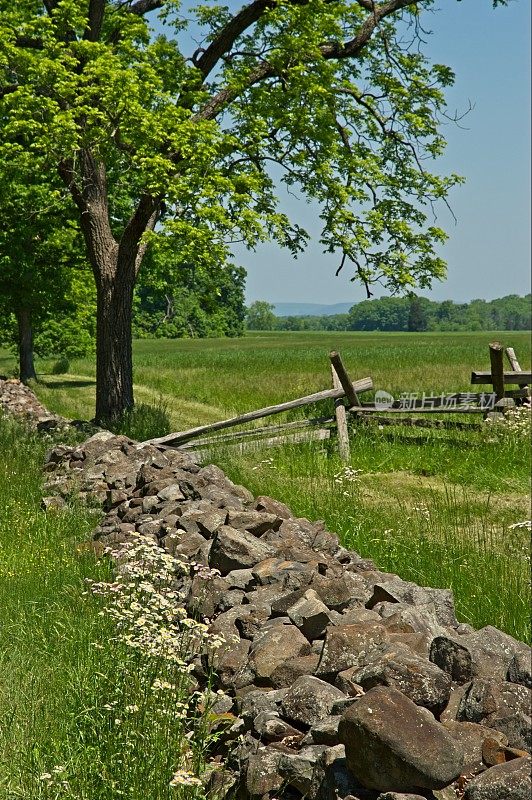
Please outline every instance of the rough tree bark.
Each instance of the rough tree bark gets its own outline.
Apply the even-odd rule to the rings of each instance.
[[[36,379],[36,374],[34,364],[33,339],[33,333],[31,321],[31,312],[29,308],[20,308],[15,311],[18,328],[18,339],[19,359],[20,379],[23,383],[27,383],[31,379]]]
[[[105,275],[97,281],[97,326],[96,349],[96,380],[97,384],[95,417],[98,422],[113,421],[134,405],[132,374],[132,315],[134,280],[124,276],[123,272],[117,269],[115,275]]]
[[[132,216],[126,224],[118,241],[113,234],[110,223],[107,177],[104,162],[94,158],[89,149],[83,149],[80,154],[76,172],[72,163],[64,162],[60,165],[59,172],[80,211],[80,222],[96,284],[97,296],[96,379],[96,403],[95,422],[108,423],[116,420],[134,406],[132,364],[132,323],[134,286],[146,248],[142,238],[145,232],[154,229],[162,200],[147,194],[142,196]]]

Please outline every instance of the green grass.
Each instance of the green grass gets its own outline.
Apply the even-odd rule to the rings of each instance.
[[[86,509],[44,512],[40,510],[43,442],[0,417],[0,635],[0,796],[2,800],[39,798],[47,796],[38,775],[66,762],[77,717],[94,699],[94,687],[101,657],[92,645],[102,624],[92,599],[83,596],[85,576],[106,575],[106,570],[77,548],[77,544],[87,539],[95,523],[95,516]]]
[[[334,442],[251,451],[237,457],[229,447],[219,448],[211,457],[256,493],[270,493],[291,505],[296,513],[323,519],[350,545],[376,560],[378,565],[424,584],[454,588],[461,617],[475,625],[495,624],[521,639],[529,639],[528,531],[509,527],[530,517],[530,442],[521,435],[493,435],[488,427],[481,431],[433,430],[355,425],[351,437],[351,468],[360,471],[357,482],[340,491],[333,475],[341,470]],[[528,332],[417,334],[288,332],[252,334],[237,340],[147,340],[134,342],[135,397],[145,406],[135,431],[153,436],[160,410],[166,414],[158,432],[180,430],[330,387],[328,351],[338,349],[353,379],[371,375],[376,387],[393,393],[469,391],[471,370],[489,369],[488,342],[495,339],[515,348],[523,368],[529,370],[531,343]],[[66,416],[90,418],[94,407],[94,363],[90,360],[73,361],[70,375],[50,375],[53,360],[39,362],[40,381],[34,388],[47,407]],[[333,405],[329,402],[283,415],[285,420],[311,415],[331,415]],[[0,373],[13,369],[12,356],[0,352]],[[428,515],[412,509],[427,507]],[[151,415],[146,404],[156,407]]]
[[[331,349],[339,350],[353,378],[372,376],[376,387],[399,395],[403,391],[426,391],[471,390],[470,375],[473,369],[489,369],[488,341],[498,339],[515,348],[524,370],[530,363],[531,342],[528,332],[506,332],[495,333],[435,333],[417,334],[306,332],[272,332],[252,333],[240,339],[166,340],[138,340],[134,342],[134,375],[137,401],[157,403],[161,397],[174,425],[180,429],[310,393],[330,386],[328,354]],[[95,366],[92,359],[72,360],[69,375],[51,375],[54,358],[37,361],[37,371],[42,381],[37,388],[39,396],[52,410],[72,417],[87,418],[94,414]],[[16,367],[13,355],[0,350],[0,373],[8,374]]]
[[[201,714],[189,719],[178,710],[189,700],[188,675],[182,680],[183,671],[159,658],[154,660],[119,644],[107,603],[87,592],[86,579],[105,580],[111,576],[107,562],[98,562],[87,545],[97,516],[85,507],[44,511],[40,509],[43,441],[0,415],[0,640],[0,800],[147,800],[170,800],[177,797],[203,798],[201,789],[172,788],[169,783],[176,768],[201,772],[209,734]],[[166,681],[169,687],[162,694],[154,691],[154,678]],[[195,734],[190,744],[185,734],[192,730]]]

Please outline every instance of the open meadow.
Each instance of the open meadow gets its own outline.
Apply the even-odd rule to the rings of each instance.
[[[522,639],[530,640],[529,603],[530,507],[529,412],[521,411],[512,424],[474,426],[480,418],[470,417],[473,427],[464,431],[351,424],[351,462],[347,467],[339,461],[335,440],[239,451],[220,444],[208,457],[255,493],[269,493],[290,505],[296,514],[322,520],[342,537],[344,544],[375,560],[379,567],[421,584],[453,588],[460,618],[478,627],[491,623]],[[146,438],[199,425],[330,387],[329,350],[338,349],[353,379],[372,376],[375,387],[393,393],[471,391],[470,370],[489,369],[488,341],[496,339],[515,348],[523,369],[530,369],[530,336],[526,332],[418,334],[354,333],[282,333],[252,333],[242,339],[145,340],[134,343],[136,400],[142,406],[125,430],[136,438]],[[89,360],[72,361],[67,374],[53,375],[53,360],[38,361],[39,382],[33,387],[42,401],[52,410],[70,417],[89,418],[94,408],[94,363]],[[330,416],[334,406],[328,400],[314,407],[289,412],[282,417],[291,421],[306,416]],[[8,374],[15,363],[6,351],[0,352],[0,372]]]

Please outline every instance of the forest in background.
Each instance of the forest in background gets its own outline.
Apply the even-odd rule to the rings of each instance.
[[[246,325],[249,330],[330,331],[384,331],[395,332],[511,330],[530,330],[532,326],[531,319],[532,295],[521,296],[513,294],[490,301],[475,299],[468,303],[459,303],[449,300],[439,302],[416,296],[406,297],[387,297],[362,301],[352,306],[348,313],[332,315],[275,316],[273,304],[258,300],[249,307],[246,317]]]
[[[513,294],[490,301],[479,299],[466,303],[456,303],[451,300],[436,302],[423,297],[388,297],[363,301],[352,306],[348,313],[332,315],[275,316],[273,304],[258,300],[246,308],[244,297],[246,272],[243,267],[213,264],[209,270],[185,264],[176,271],[175,265],[150,258],[135,292],[133,327],[134,338],[205,338],[242,336],[245,330],[292,331],[385,331],[392,332],[522,330],[531,330],[531,295],[521,296]],[[35,318],[34,344],[36,353],[42,356],[56,355],[74,359],[94,352],[96,316],[95,292],[88,270],[74,270],[60,309],[58,305]],[[16,339],[16,319],[5,306],[0,316],[0,345],[14,346]]]

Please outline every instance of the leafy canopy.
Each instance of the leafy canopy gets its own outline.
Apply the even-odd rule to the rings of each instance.
[[[445,265],[433,250],[446,236],[433,222],[433,209],[461,179],[430,172],[430,165],[445,149],[440,123],[446,114],[444,91],[454,80],[450,68],[429,62],[420,49],[423,16],[434,0],[385,0],[253,0],[238,12],[213,0],[191,8],[172,0],[0,0],[0,167],[30,157],[57,168],[83,214],[88,159],[106,171],[109,181],[109,217],[114,236],[119,242],[146,201],[159,208],[166,235],[174,239],[184,262],[223,263],[238,240],[251,248],[264,239],[275,240],[296,254],[304,245],[308,234],[278,209],[277,182],[320,204],[322,225],[321,240],[326,251],[338,252],[341,265],[349,264],[368,289],[378,279],[393,290],[426,285],[444,275]],[[158,12],[161,24],[155,33],[151,12]]]

